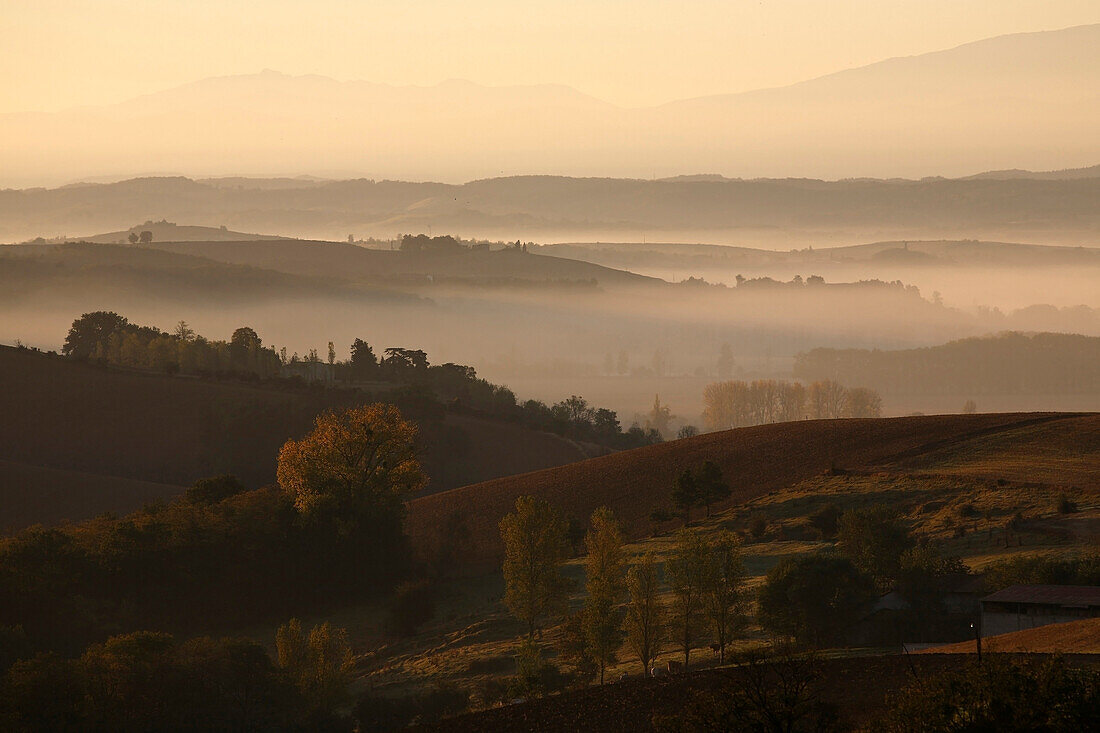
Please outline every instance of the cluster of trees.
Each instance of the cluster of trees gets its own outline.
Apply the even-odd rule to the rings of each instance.
[[[756,380],[750,383],[743,381],[726,381],[713,383],[706,386],[703,394],[705,423],[708,430],[716,430],[798,420],[849,417],[880,417],[882,409],[882,398],[873,390],[861,387],[847,388],[832,380],[815,381],[806,386],[800,383],[777,380]]]
[[[818,646],[844,642],[878,593],[895,588],[908,603],[909,609],[895,621],[913,638],[938,623],[946,613],[942,602],[949,579],[969,572],[957,557],[942,557],[934,545],[916,541],[898,514],[891,507],[879,505],[844,511],[835,519],[837,552],[798,556],[783,559],[769,571],[758,596],[758,618],[763,627],[778,636],[791,638],[800,643]],[[823,513],[822,525],[833,523]]]
[[[1079,335],[1051,333],[1027,334],[1011,332],[995,336],[963,339],[934,347],[891,351],[819,348],[797,355],[793,375],[802,380],[836,379],[849,383],[864,384],[888,394],[1079,394],[1100,392],[1100,338]]]
[[[600,508],[593,514],[585,540],[585,600],[582,610],[566,616],[570,582],[560,568],[571,554],[567,525],[558,510],[544,500],[528,496],[517,499],[515,511],[500,521],[505,551],[503,570],[506,587],[504,603],[529,631],[517,659],[540,658],[535,638],[543,623],[564,616],[560,650],[562,658],[574,663],[581,678],[599,677],[602,684],[607,666],[616,662],[624,643],[647,674],[651,663],[666,645],[673,642],[683,653],[685,666],[702,639],[713,639],[722,658],[730,641],[738,637],[745,625],[748,599],[739,538],[727,531],[708,537],[694,529],[683,529],[677,534],[675,546],[664,565],[664,574],[674,599],[668,608],[659,597],[664,586],[656,558],[650,553],[631,566],[624,555],[622,533],[609,508]],[[518,664],[520,692],[538,691],[538,676],[524,673],[545,665]]]
[[[319,415],[314,431],[299,441],[288,441],[277,459],[279,486],[250,491],[228,476],[199,482],[181,498],[166,505],[154,505],[122,518],[103,516],[83,523],[52,528],[33,527],[0,542],[0,627],[21,628],[30,649],[75,653],[89,643],[126,629],[197,630],[204,620],[217,619],[226,625],[289,616],[302,607],[310,608],[384,591],[408,574],[411,554],[404,531],[405,499],[425,481],[414,455],[415,428],[391,405],[378,404]]]
[[[165,333],[156,328],[134,324],[115,312],[100,311],[84,314],[74,321],[63,344],[62,353],[75,359],[96,361],[123,366],[152,369],[169,373],[202,374],[242,374],[268,378],[279,374],[280,361],[273,348],[264,348],[260,338],[251,327],[242,327],[235,330],[229,341],[208,340],[196,334],[184,321],[180,321],[173,333]]]

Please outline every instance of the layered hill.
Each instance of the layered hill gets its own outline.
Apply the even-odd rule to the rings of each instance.
[[[39,522],[83,519],[105,511],[125,512],[180,492],[198,478],[232,472],[252,487],[274,481],[277,451],[288,438],[304,435],[322,410],[367,401],[369,396],[349,391],[288,390],[95,367],[25,350],[0,347],[0,413],[6,416],[0,427],[0,531]],[[479,416],[447,413],[441,420],[420,418],[422,459],[431,482],[428,490],[441,490],[481,480],[581,460],[594,450],[554,435]]]
[[[599,506],[610,506],[630,538],[643,537],[652,531],[651,511],[671,507],[671,492],[677,474],[709,460],[720,465],[734,492],[723,506],[740,503],[833,469],[868,470],[878,467],[899,471],[936,471],[988,481],[1004,478],[1026,482],[1041,474],[1055,475],[1058,482],[1100,491],[1100,415],[1047,414],[1029,413],[806,421],[766,425],[718,432],[619,453],[525,475],[499,479],[414,500],[410,507],[409,532],[418,544],[429,545],[436,541],[437,529],[451,522],[464,523],[469,533],[468,562],[496,562],[501,552],[498,524],[520,495],[534,495],[549,500],[568,516],[584,520]],[[1002,463],[996,456],[1008,453],[1016,457]]]
[[[137,221],[164,219],[243,231],[271,231],[302,238],[344,240],[348,234],[386,238],[433,229],[465,237],[507,240],[575,241],[589,236],[598,241],[648,240],[757,244],[782,249],[878,239],[989,239],[1093,245],[1100,218],[1094,205],[1100,190],[1100,176],[1071,179],[878,180],[742,179],[719,178],[659,180],[542,176],[489,177],[459,185],[377,180],[308,181],[272,188],[264,178],[232,188],[189,178],[140,178],[117,182],[50,189],[0,190],[0,241],[18,241],[78,232],[122,230]]]

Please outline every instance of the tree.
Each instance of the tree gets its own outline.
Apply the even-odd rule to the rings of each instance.
[[[139,235],[135,232],[131,231],[128,236],[129,243],[133,244],[137,244],[139,241]]]
[[[629,359],[626,350],[621,350],[617,356],[616,365],[616,372],[620,375],[624,375],[628,373],[629,369]]]
[[[404,514],[404,500],[424,486],[426,480],[415,454],[416,426],[404,420],[396,406],[384,404],[373,404],[342,410],[326,412],[316,418],[314,430],[299,441],[291,439],[284,444],[278,456],[277,477],[280,487],[293,498],[295,507],[304,515],[326,518],[345,534],[386,519],[400,521]]]
[[[354,661],[346,630],[326,623],[313,627],[307,637],[303,632],[300,620],[295,618],[278,628],[276,635],[276,644],[278,664],[288,675],[314,709],[321,711],[332,711],[345,702],[353,668]]]
[[[711,504],[719,502],[731,496],[731,488],[725,481],[720,467],[712,461],[706,461],[699,471],[695,482],[699,502],[703,504],[706,510],[706,516],[709,517]]]
[[[598,665],[601,685],[603,684],[607,665],[615,661],[616,653],[622,642],[622,615],[618,606],[625,589],[625,564],[623,554],[623,537],[610,509],[601,506],[591,516],[591,528],[585,538],[587,557],[585,565],[587,597],[585,603],[585,633],[591,655]]]
[[[717,363],[717,375],[720,380],[729,380],[732,376],[735,362],[730,344],[722,343],[720,350],[720,354]]]
[[[632,567],[628,573],[626,584],[630,600],[626,610],[625,626],[628,643],[642,665],[643,674],[648,674],[651,661],[657,656],[666,637],[665,612],[659,599],[660,585],[655,559],[651,551],[645,555],[640,563]]]
[[[892,581],[897,578],[903,554],[914,544],[907,527],[903,524],[896,510],[886,504],[845,511],[838,520],[837,539],[838,549],[862,571],[873,577],[884,588]]]
[[[184,320],[180,320],[175,328],[174,335],[178,340],[186,342],[192,340],[195,336],[195,332]]]
[[[229,345],[230,357],[235,368],[242,371],[254,370],[257,364],[259,351],[262,346],[262,341],[255,331],[250,327],[245,326],[234,330]]]
[[[968,399],[964,404],[962,411],[965,414],[972,414],[976,413],[977,407],[976,403],[973,399]]]
[[[378,360],[371,347],[363,339],[356,338],[351,347],[351,353],[350,364],[353,377],[357,379],[370,379],[376,375],[378,368]]]
[[[647,415],[647,428],[655,430],[663,437],[669,434],[670,424],[673,417],[671,410],[667,405],[662,405],[659,395],[655,395],[654,405]]]
[[[682,513],[684,525],[687,526],[690,522],[691,509],[699,503],[700,496],[698,487],[695,477],[690,470],[685,470],[677,477],[672,496],[673,501]]]
[[[128,320],[114,312],[102,311],[98,311],[84,314],[74,321],[67,335],[62,348],[62,354],[77,359],[87,359],[95,353],[98,345],[107,343],[109,337],[122,331],[129,326]]]
[[[819,554],[785,558],[770,569],[758,597],[758,614],[761,625],[773,635],[794,638],[798,643],[820,645],[841,640],[849,627],[871,601],[874,595],[873,584],[846,558]]]
[[[570,556],[566,524],[559,511],[544,500],[529,496],[521,496],[516,500],[514,513],[506,515],[500,522],[500,530],[505,552],[503,571],[506,588],[504,601],[509,610],[528,627],[528,638],[532,639],[539,624],[545,617],[564,611],[569,585],[568,579],[562,574],[560,565]]]
[[[856,387],[846,391],[843,413],[845,417],[860,418],[874,418],[881,417],[882,405],[882,399],[876,391],[861,387]]]
[[[140,243],[145,244],[150,244],[153,240],[153,233],[148,230],[144,230],[139,234],[139,239]]]
[[[333,342],[329,341],[328,344],[328,364],[331,366],[335,364],[336,357],[335,348]]]
[[[808,391],[808,399],[811,417],[816,419],[837,418],[843,414],[846,396],[846,389],[837,382],[830,380],[816,381],[810,385]]]
[[[714,629],[716,640],[719,646],[720,661],[724,664],[726,644],[742,631],[746,623],[744,611],[748,601],[745,586],[745,570],[742,558],[740,541],[732,532],[722,531],[713,543],[703,585],[703,604],[706,614]]]
[[[703,595],[710,558],[710,549],[702,535],[698,531],[684,528],[677,532],[675,547],[666,562],[666,571],[669,583],[674,594],[673,609],[675,621],[675,636],[684,654],[684,666],[688,665],[692,646],[703,622]]]
[[[698,435],[698,429],[693,425],[683,425],[679,430],[677,434],[677,439],[684,439],[693,437]]]

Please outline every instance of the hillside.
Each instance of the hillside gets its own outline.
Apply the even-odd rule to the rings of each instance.
[[[224,176],[247,170],[276,176],[334,166],[390,178],[459,180],[536,170],[574,175],[665,176],[702,171],[741,176],[897,176],[966,175],[976,171],[1022,167],[1053,169],[1094,164],[1100,155],[1094,132],[1100,124],[1100,107],[1095,94],[1100,66],[1100,25],[1000,36],[932,53],[889,59],[784,87],[674,101],[654,107],[627,110],[557,84],[491,87],[455,79],[432,86],[402,86],[273,72],[210,78],[116,104],[51,112],[0,115],[0,138],[10,142],[0,155],[1,185],[23,184],[124,171],[166,170]],[[65,143],[80,139],[79,149]]]
[[[983,652],[1012,653],[1091,654],[1100,654],[1100,617],[1066,623],[1054,624],[983,638]],[[975,653],[976,642],[970,641],[922,650],[921,654],[946,654]]]
[[[215,382],[126,370],[98,368],[24,350],[0,347],[0,413],[8,417],[0,426],[0,529],[35,523],[83,519],[105,511],[123,513],[179,492],[197,479],[223,473],[236,473],[250,488],[274,481],[276,452],[288,438],[301,436],[311,428],[314,416],[324,409],[365,401],[368,397],[348,391],[281,390],[231,382]],[[421,419],[422,459],[431,481],[429,490],[442,490],[490,478],[563,464],[588,457],[594,450],[559,437],[484,417],[447,413],[442,420]]]
[[[611,506],[629,538],[640,538],[653,531],[652,510],[669,507],[674,478],[683,470],[710,460],[717,463],[731,482],[733,494],[723,507],[739,504],[820,474],[835,466],[848,471],[913,462],[932,451],[952,451],[965,457],[1011,431],[1040,430],[1030,439],[1041,444],[1045,430],[1059,431],[1066,425],[1071,444],[1063,445],[1071,460],[1056,449],[1004,466],[994,459],[984,463],[977,459],[956,469],[962,474],[989,480],[1006,477],[1026,481],[1033,471],[1058,470],[1059,483],[1077,485],[1088,491],[1100,490],[1100,416],[1063,414],[991,414],[910,417],[869,420],[828,420],[773,424],[718,432],[619,453],[525,475],[499,479],[418,499],[410,504],[409,532],[418,544],[431,545],[437,528],[454,518],[465,522],[470,534],[468,562],[496,562],[500,553],[498,520],[513,509],[515,497],[528,494],[543,497],[560,507],[567,516],[583,519],[599,506]],[[1072,443],[1075,435],[1088,436]]]

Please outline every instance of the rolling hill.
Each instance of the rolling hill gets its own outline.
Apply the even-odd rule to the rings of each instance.
[[[1097,492],[1100,482],[1100,415],[1046,414],[1029,413],[806,421],[772,424],[713,433],[619,453],[533,473],[498,479],[418,499],[410,504],[409,531],[417,545],[432,545],[437,528],[454,521],[465,522],[470,538],[467,562],[494,563],[501,554],[498,524],[520,495],[535,495],[553,502],[568,516],[584,520],[599,506],[610,506],[629,537],[639,538],[654,530],[650,515],[654,509],[670,507],[673,482],[681,471],[709,460],[719,464],[734,490],[725,506],[741,503],[837,467],[848,470],[890,466],[896,470],[957,472],[974,480],[989,481],[1002,478],[1028,482],[1036,474],[1055,471],[1059,482]],[[1013,447],[1021,432],[1025,433],[1023,446],[1049,446],[1045,452]],[[1005,447],[1017,457],[1002,464],[996,457]],[[1060,435],[1056,443],[1048,442],[1049,435]],[[1007,436],[1000,449],[996,442],[1000,436]]]
[[[274,481],[276,454],[286,439],[305,434],[320,411],[366,400],[365,396],[347,391],[281,390],[231,382],[215,382],[127,370],[99,368],[26,350],[0,347],[0,413],[7,417],[0,426],[0,529],[10,529],[34,523],[84,519],[106,511],[122,513],[180,492],[198,478],[234,472],[251,488]],[[581,460],[597,453],[599,449],[475,414],[446,414],[442,420],[421,420],[422,461],[431,480],[429,490],[447,489],[489,478]]]

